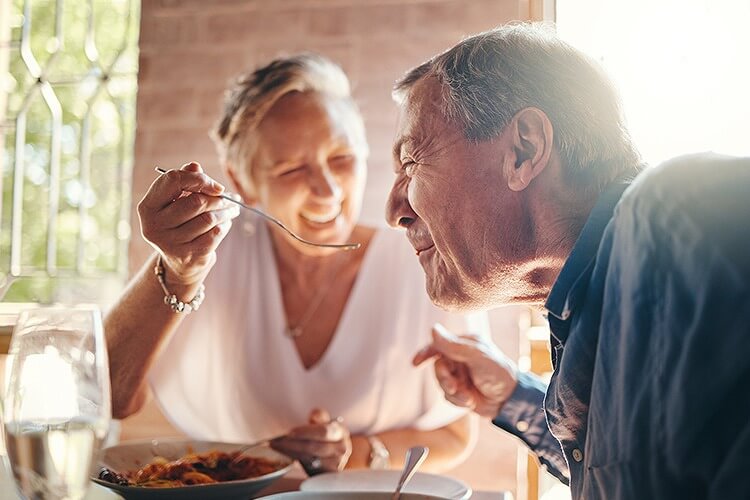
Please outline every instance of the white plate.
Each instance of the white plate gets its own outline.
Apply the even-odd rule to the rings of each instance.
[[[304,481],[299,489],[306,491],[393,491],[397,485],[401,472],[400,470],[351,470],[335,473],[326,473],[315,476]],[[473,491],[467,485],[460,481],[446,476],[417,472],[403,490],[405,492],[433,495],[458,500],[468,499]]]
[[[262,497],[265,500],[359,500],[392,500],[393,492],[375,492],[349,491],[325,492],[295,491],[275,494]],[[399,500],[450,500],[445,497],[440,497],[429,495],[410,493],[402,493]]]

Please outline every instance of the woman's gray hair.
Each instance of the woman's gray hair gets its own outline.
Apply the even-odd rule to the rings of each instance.
[[[351,105],[353,134],[361,143],[354,146],[367,155],[367,146],[363,120],[351,95],[349,80],[341,68],[330,60],[320,55],[309,53],[276,59],[266,65],[246,74],[241,75],[225,94],[224,110],[220,119],[212,131],[211,135],[217,147],[221,164],[244,172],[244,162],[252,155],[257,144],[256,129],[268,112],[281,97],[292,92],[316,92],[346,101]]]
[[[395,100],[402,102],[416,82],[433,76],[442,84],[445,117],[463,126],[467,139],[479,141],[497,137],[518,111],[528,107],[537,107],[547,114],[554,128],[554,142],[571,177],[584,187],[600,188],[617,177],[634,177],[641,168],[640,157],[626,128],[618,94],[598,63],[558,38],[549,25],[537,23],[509,24],[471,37],[408,72],[396,85],[393,92]]]

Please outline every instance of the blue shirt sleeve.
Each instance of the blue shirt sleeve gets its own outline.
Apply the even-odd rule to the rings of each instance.
[[[527,373],[519,373],[516,387],[510,398],[503,406],[500,412],[493,420],[493,424],[500,428],[521,439],[538,458],[543,467],[550,473],[565,484],[569,484],[569,475],[568,466],[559,443],[549,430],[544,412],[544,401],[546,386],[539,378]]]
[[[750,161],[712,156],[678,158],[647,173],[636,191],[624,198],[613,224],[612,251],[609,260],[597,355],[599,385],[594,394],[587,430],[590,443],[588,457],[597,467],[584,478],[588,491],[605,491],[608,499],[639,498],[716,500],[750,498],[750,482],[747,478],[747,458],[750,453],[750,399],[747,386],[750,379],[750,328],[747,318],[750,307]]]
[[[653,471],[689,482],[706,499],[750,498],[750,483],[747,479],[747,458],[750,451],[750,399],[747,388],[750,377],[750,328],[746,317],[750,307],[750,203],[750,161],[712,156],[694,158],[691,164],[682,159],[680,170],[673,169],[662,175],[666,179],[654,187],[680,187],[669,203],[647,204],[649,225],[645,227],[655,242],[653,270],[659,287],[652,313],[653,334],[661,348],[654,378],[660,399],[659,411],[650,425],[661,430],[653,447],[662,449],[669,458],[665,472],[652,465]],[[663,195],[652,199],[668,199]]]

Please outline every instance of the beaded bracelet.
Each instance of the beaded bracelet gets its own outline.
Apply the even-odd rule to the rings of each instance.
[[[201,283],[194,297],[188,302],[183,302],[178,299],[175,294],[171,293],[166,286],[164,277],[165,271],[162,261],[161,253],[159,254],[154,268],[154,272],[165,295],[164,299],[164,303],[169,306],[173,312],[189,314],[193,311],[197,311],[205,298],[205,285]]]

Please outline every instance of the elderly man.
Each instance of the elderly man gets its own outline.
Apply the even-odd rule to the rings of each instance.
[[[435,371],[449,401],[469,407],[525,441],[554,475],[570,483],[574,499],[750,499],[745,462],[750,453],[750,399],[745,388],[750,371],[750,331],[745,316],[750,306],[750,160],[695,154],[644,171],[624,125],[616,94],[596,64],[540,27],[517,24],[476,35],[409,72],[394,91],[402,107],[395,148],[396,177],[386,208],[390,224],[405,228],[427,277],[427,290],[434,302],[449,309],[487,308],[508,303],[543,304],[549,319],[555,371],[544,398],[545,385],[514,368],[497,348],[481,338],[434,329],[433,343],[415,356],[415,364],[435,357]]]

